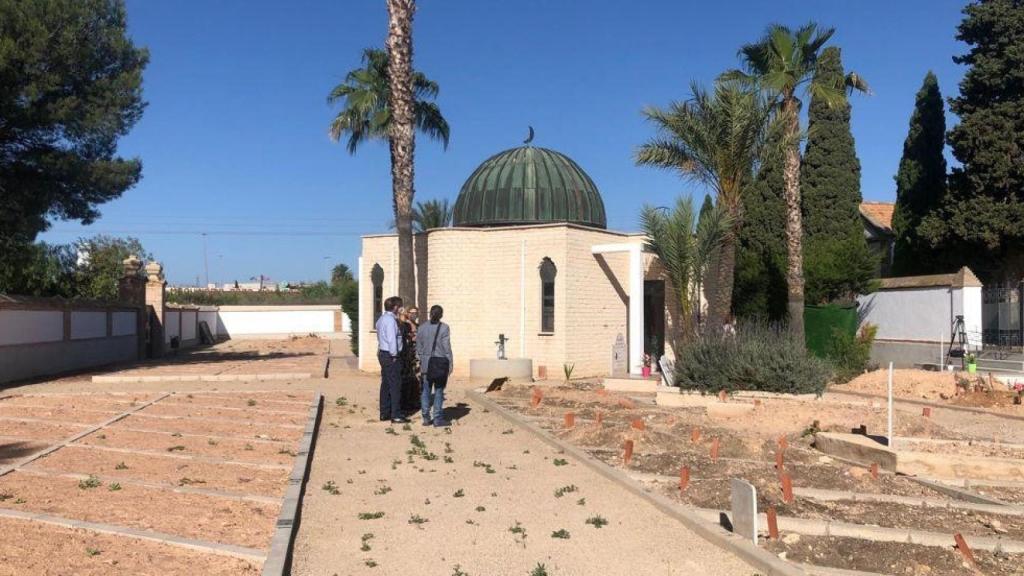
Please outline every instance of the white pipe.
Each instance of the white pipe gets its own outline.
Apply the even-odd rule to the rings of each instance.
[[[887,432],[888,446],[890,450],[894,450],[893,419],[893,363],[890,361],[888,372],[888,407]]]
[[[939,364],[940,372],[945,371],[944,358],[944,334],[940,332],[939,345]]]
[[[359,324],[356,336],[359,352],[357,363],[358,370],[365,370],[363,360],[365,354],[364,350],[363,333],[369,325],[367,323],[373,321],[373,316],[372,309],[369,315],[362,314],[364,307],[364,299],[366,291],[366,286],[368,279],[364,278],[364,266],[363,257],[359,256],[357,266],[358,293],[357,308],[357,315],[363,320]]]

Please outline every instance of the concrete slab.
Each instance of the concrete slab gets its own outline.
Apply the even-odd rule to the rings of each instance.
[[[613,391],[639,393],[656,393],[660,386],[660,378],[651,377],[650,379],[618,378],[613,378],[609,377],[602,380],[604,387],[608,390]]]
[[[859,463],[866,466],[877,464],[881,469],[897,472],[897,453],[867,435],[820,432],[815,435],[815,447],[823,453]]]

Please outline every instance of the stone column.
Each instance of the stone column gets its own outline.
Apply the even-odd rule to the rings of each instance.
[[[147,277],[145,285],[145,304],[148,311],[150,348],[150,357],[159,357],[163,355],[165,344],[164,319],[166,282],[164,278],[162,265],[155,261],[147,264],[145,269]]]
[[[146,321],[147,317],[145,279],[141,274],[142,262],[136,255],[130,255],[123,263],[123,274],[118,283],[118,302],[136,309],[136,335],[138,343],[137,352],[137,359],[143,359],[146,355]]]

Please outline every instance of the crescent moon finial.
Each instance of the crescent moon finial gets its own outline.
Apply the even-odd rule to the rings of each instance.
[[[528,136],[523,142],[525,144],[530,144],[533,140],[534,138],[535,132],[532,126],[528,126],[529,131]]]

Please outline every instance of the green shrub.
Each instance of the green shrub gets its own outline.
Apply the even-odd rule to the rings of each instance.
[[[856,336],[852,336],[844,330],[834,329],[826,347],[825,354],[834,371],[834,381],[838,383],[848,382],[869,368],[870,356],[873,341],[877,332],[877,326],[865,324]]]
[[[676,381],[681,389],[715,393],[722,391],[758,391],[797,394],[809,393],[822,394],[830,376],[830,365],[808,354],[795,335],[788,330],[758,322],[739,325],[735,335],[729,336],[719,334],[698,336],[694,341],[682,345],[676,363]]]

